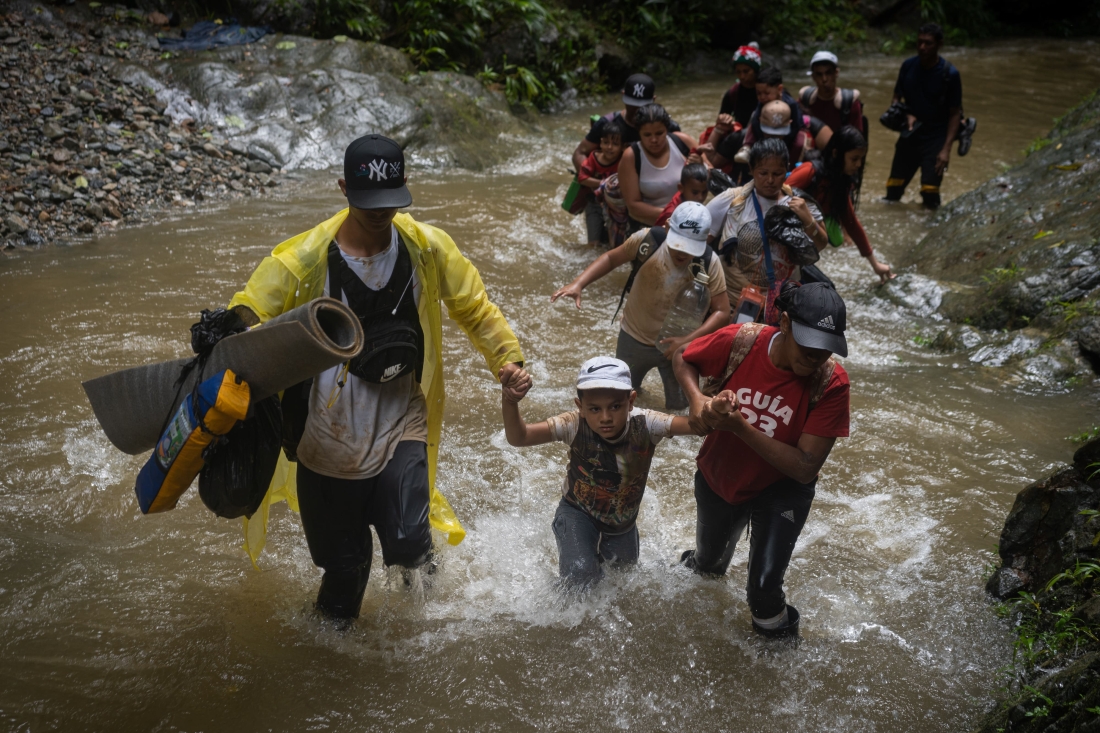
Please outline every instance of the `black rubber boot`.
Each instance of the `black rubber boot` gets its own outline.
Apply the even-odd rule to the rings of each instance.
[[[788,604],[786,607],[787,611],[787,623],[783,626],[773,629],[765,629],[758,626],[754,620],[752,625],[755,632],[766,638],[791,638],[798,637],[800,616],[796,608]]]
[[[367,564],[359,568],[340,572],[326,571],[323,576],[315,607],[326,617],[336,619],[357,619],[369,577],[370,565]]]

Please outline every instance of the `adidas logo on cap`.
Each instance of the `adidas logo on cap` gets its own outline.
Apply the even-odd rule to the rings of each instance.
[[[828,315],[816,324],[820,328],[826,328],[830,330],[835,330],[835,325],[833,320],[832,315]]]

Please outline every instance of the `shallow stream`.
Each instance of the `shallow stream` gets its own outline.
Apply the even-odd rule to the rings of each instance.
[[[565,466],[561,444],[520,451],[507,446],[500,426],[499,387],[457,328],[444,333],[449,395],[439,482],[470,533],[463,545],[448,548],[423,600],[387,576],[378,557],[360,621],[343,633],[315,619],[310,609],[318,582],[296,515],[279,505],[258,572],[242,551],[239,522],[215,519],[191,491],[172,513],[141,516],[131,486],[144,458],[123,455],[99,432],[79,382],[115,369],[185,355],[188,329],[200,309],[224,304],[273,245],[325,218],[342,204],[331,174],[309,174],[272,196],[166,217],[157,225],[117,232],[90,244],[19,254],[0,266],[0,729],[206,731],[299,730],[558,730],[895,731],[962,730],[989,704],[1011,655],[1010,630],[994,616],[980,586],[1013,494],[1071,455],[1066,436],[1095,423],[1098,389],[937,353],[913,341],[934,319],[935,284],[909,274],[891,296],[877,288],[854,247],[825,253],[822,264],[848,301],[853,437],[839,442],[823,472],[813,510],[787,577],[788,599],[802,611],[803,642],[796,649],[754,638],[744,597],[746,547],[740,546],[726,581],[701,580],[673,564],[694,538],[693,460],[701,439],[680,438],[659,446],[641,515],[641,566],[610,578],[584,601],[567,602],[555,591],[556,551],[550,526]],[[591,261],[581,224],[560,210],[569,155],[591,113],[614,107],[611,95],[602,104],[543,119],[539,135],[499,141],[516,152],[510,163],[484,173],[413,171],[414,217],[445,227],[475,264],[520,338],[537,385],[521,408],[530,420],[570,408],[576,367],[592,354],[613,353],[617,327],[610,321],[626,272],[618,272],[588,289],[582,311],[547,296]],[[952,161],[943,194],[956,197],[1020,158],[1022,149],[1100,81],[1100,46],[1090,43],[1020,42],[948,53],[963,75],[966,110],[980,120],[971,154]],[[880,204],[894,137],[874,120],[888,101],[900,58],[854,59],[842,68],[842,85],[861,88],[872,120],[871,152],[860,214],[876,248],[890,261],[922,237],[929,217],[917,208],[916,183],[901,205]],[[686,130],[696,134],[713,119],[728,76],[661,85],[658,95]],[[660,384],[653,372],[639,404],[661,408]]]

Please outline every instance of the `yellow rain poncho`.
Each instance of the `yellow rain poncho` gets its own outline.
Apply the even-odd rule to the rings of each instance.
[[[458,545],[466,534],[445,497],[436,490],[436,470],[445,399],[442,354],[442,304],[452,319],[463,329],[494,375],[506,364],[523,362],[518,341],[499,309],[489,299],[477,269],[459,251],[450,237],[443,230],[417,222],[408,214],[397,214],[393,222],[411,255],[423,291],[419,303],[420,322],[426,338],[422,386],[428,409],[428,450],[431,526],[447,535],[448,543]],[[349,213],[346,208],[327,221],[278,245],[258,266],[243,290],[234,295],[229,306],[248,306],[263,322],[323,295],[327,272],[327,248]],[[258,512],[244,522],[246,551],[255,564],[264,546],[270,505],[285,500],[294,511],[298,511],[295,480],[297,464],[291,463],[281,454],[270,488]]]

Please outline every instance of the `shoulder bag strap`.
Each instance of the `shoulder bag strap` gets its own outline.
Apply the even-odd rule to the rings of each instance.
[[[764,216],[754,189],[751,195],[753,203],[758,220],[758,225],[761,233],[766,270],[766,274],[769,284],[769,288],[773,288],[775,284],[775,275],[772,257],[764,223]]]
[[[705,395],[713,397],[721,391],[732,375],[744,360],[756,341],[765,324],[753,322],[742,324],[731,344],[728,363],[722,373],[716,377],[706,377],[701,380],[700,389]]]
[[[632,268],[620,296],[620,300],[611,320],[613,324],[621,309],[627,296],[631,289],[639,268],[662,246],[668,231],[660,227],[651,227],[640,245],[636,256],[632,262]]]

